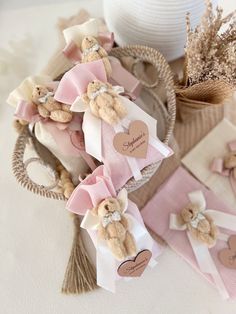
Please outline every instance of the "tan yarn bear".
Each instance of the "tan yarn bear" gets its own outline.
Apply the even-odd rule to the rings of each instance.
[[[182,209],[181,213],[180,214],[180,218],[186,225],[188,230],[194,238],[200,241],[205,243],[209,247],[215,246],[218,231],[211,217],[210,217],[206,214],[202,213],[198,206],[195,205],[190,203],[189,205]]]
[[[54,121],[63,123],[67,123],[71,121],[73,116],[72,112],[70,110],[70,106],[58,102],[53,98],[54,94],[50,89],[45,86],[41,85],[37,85],[33,88],[32,95],[32,99],[33,103],[37,105],[38,111],[40,115],[44,118],[49,118]]]
[[[109,77],[111,74],[112,70],[110,62],[108,58],[108,55],[105,49],[99,45],[98,41],[93,37],[91,36],[86,36],[82,41],[81,45],[82,55],[82,63],[85,63],[95,61],[101,59],[103,61],[107,76]]]
[[[102,82],[98,80],[94,80],[88,84],[87,93],[83,94],[82,97],[83,101],[89,105],[93,114],[97,117],[102,119],[110,125],[114,125],[119,122],[119,120],[125,117],[127,113],[125,106],[121,102],[117,93],[113,89],[111,84]]]
[[[122,207],[120,202],[115,198],[110,197],[106,199],[99,204],[93,211],[100,219],[100,224],[98,230],[98,235],[100,239],[106,240],[108,246],[116,259],[122,261],[127,257],[136,255],[136,248],[135,241],[132,235],[129,231],[128,221],[122,213]]]
[[[224,159],[224,166],[225,168],[233,171],[233,175],[235,179],[236,177],[236,152],[234,151],[229,153],[228,153]]]

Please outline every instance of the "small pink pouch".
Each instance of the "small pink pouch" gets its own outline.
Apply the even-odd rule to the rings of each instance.
[[[83,128],[86,152],[104,164],[108,170],[114,185],[116,189],[121,188],[133,175],[137,181],[142,178],[140,171],[145,167],[155,162],[160,162],[164,159],[172,155],[173,151],[166,145],[159,140],[156,135],[156,127],[157,121],[145,112],[134,103],[124,96],[119,95],[121,101],[125,106],[127,110],[127,115],[119,124],[112,126],[99,118],[95,117],[91,112],[89,106],[85,105],[81,101],[81,95],[86,92],[88,84],[94,80],[99,80],[106,83],[107,79],[105,69],[102,60],[98,60],[90,63],[78,64],[64,75],[60,82],[54,98],[64,103],[71,105],[71,111],[84,112],[82,129]],[[127,130],[131,122],[136,120],[141,120],[147,125],[149,133],[149,139],[146,157],[144,158],[128,157],[121,154],[116,151],[113,144],[114,135],[118,132],[123,132]],[[152,139],[152,144],[149,143]]]
[[[220,261],[218,257],[219,252],[224,248],[228,248],[227,239],[229,235],[236,234],[236,231],[231,231],[235,226],[236,216],[230,216],[230,223],[231,230],[225,228],[221,228],[218,223],[219,235],[215,246],[208,249],[206,245],[205,252],[207,251],[206,255],[200,256],[204,264],[209,257],[213,263],[213,267],[218,274],[215,276],[206,272],[201,271],[201,269],[194,253],[192,245],[186,230],[171,230],[169,226],[171,214],[179,214],[181,209],[189,203],[189,194],[195,191],[199,191],[204,197],[206,204],[206,211],[213,212],[218,216],[228,216],[224,214],[229,214],[233,215],[234,211],[232,210],[211,191],[205,187],[193,177],[183,168],[179,167],[169,179],[162,186],[150,202],[145,206],[141,212],[145,223],[150,229],[160,236],[167,242],[169,246],[185,259],[193,268],[199,272],[210,282],[217,287],[224,298],[236,298],[236,273],[235,269],[226,268]],[[198,246],[199,241],[194,245]]]
[[[98,235],[98,229],[97,227],[100,223],[98,216],[91,213],[91,209],[97,206],[103,200],[110,197],[115,197],[120,200],[124,207],[122,212],[125,216],[128,222],[129,230],[132,234],[136,243],[137,251],[149,250],[151,253],[151,258],[147,265],[153,268],[156,264],[155,258],[159,256],[162,252],[162,247],[153,240],[145,226],[139,210],[135,203],[134,203],[127,198],[127,191],[123,188],[118,194],[116,191],[108,171],[104,166],[99,166],[92,174],[87,177],[76,187],[68,201],[66,207],[71,212],[84,216],[80,226],[87,230],[91,238],[96,249],[97,284],[102,287],[112,292],[115,292],[116,282],[118,280],[129,280],[129,277],[122,277],[117,271],[122,262],[116,260],[108,248],[106,241],[100,239]],[[139,263],[137,268],[143,268]]]

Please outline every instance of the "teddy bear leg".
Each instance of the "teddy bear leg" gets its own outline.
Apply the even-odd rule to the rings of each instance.
[[[50,117],[53,121],[64,123],[67,123],[71,121],[73,116],[72,113],[73,112],[69,112],[60,110],[55,110],[51,112]]]
[[[121,119],[125,117],[127,115],[127,111],[125,106],[120,102],[121,101],[117,99],[115,103],[114,104],[114,108],[118,115]]]
[[[106,72],[107,76],[110,77],[112,72],[112,70],[111,65],[109,59],[107,57],[103,57],[105,58],[102,58],[103,62]]]
[[[106,122],[111,125],[113,125],[117,123],[118,123],[119,119],[114,109],[110,107],[105,107],[105,106],[99,109],[99,116]]]
[[[125,259],[127,255],[125,247],[121,241],[117,238],[111,238],[106,242],[108,242],[108,246],[110,249],[112,253],[117,259],[121,261]]]
[[[215,239],[209,234],[199,233],[199,239],[209,247],[213,246],[215,243]]]
[[[50,112],[42,105],[38,105],[38,109],[39,115],[43,117],[44,118],[48,118],[50,116]]]
[[[126,236],[124,242],[124,243],[127,253],[128,256],[135,256],[137,252],[135,241],[133,235],[128,231],[126,232]]]

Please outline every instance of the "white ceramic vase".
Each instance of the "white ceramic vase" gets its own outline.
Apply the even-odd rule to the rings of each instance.
[[[191,24],[193,28],[198,24],[205,9],[205,0],[104,0],[104,14],[109,30],[114,32],[116,41],[118,45],[137,44],[146,45],[158,49],[166,58],[169,61],[176,59],[184,54],[184,48],[186,40],[186,15],[189,11],[191,18]],[[217,0],[212,0],[214,6],[217,2]]]

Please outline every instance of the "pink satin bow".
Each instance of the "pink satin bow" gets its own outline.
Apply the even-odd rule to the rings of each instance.
[[[86,92],[89,83],[94,80],[99,80],[103,82],[107,82],[107,78],[103,62],[102,60],[98,60],[93,62],[88,63],[78,64],[65,74],[61,80],[54,97],[56,100],[66,104],[72,105],[78,96],[80,96]]]
[[[139,96],[141,89],[141,85],[139,81],[129,72],[123,67],[118,59],[113,57],[108,57],[111,64],[112,69],[112,73],[110,79],[109,77],[109,82],[114,85],[119,85],[123,86],[127,94],[127,96],[134,100]],[[70,41],[66,46],[63,51],[64,55],[74,63],[80,62],[82,58],[82,53],[80,48],[74,41]],[[109,32],[100,32],[98,38],[100,45],[108,52],[111,50],[114,44],[114,34]]]
[[[15,117],[26,121],[30,123],[42,122],[48,131],[52,136],[64,155],[71,156],[81,156],[89,166],[91,170],[95,170],[96,166],[91,156],[88,155],[85,151],[84,143],[83,134],[81,127],[82,123],[82,117],[78,114],[74,114],[72,121],[68,123],[61,123],[52,121],[48,119],[42,118],[39,114],[35,105],[24,100],[21,100],[18,104],[15,113]]]
[[[82,181],[73,192],[70,198],[67,203],[66,208],[73,213],[81,215],[85,215],[86,211],[98,205],[100,202],[109,197],[116,197],[116,191],[106,168],[103,165],[94,170],[94,172]]]
[[[226,177],[229,177],[229,179],[231,186],[232,190],[236,196],[236,178],[234,169],[235,169],[234,167],[230,168],[226,168],[225,166],[225,162],[224,158],[220,157],[218,157],[213,159],[210,167],[212,172],[219,174]],[[236,140],[233,141],[228,143],[229,152],[236,152]]]
[[[82,56],[82,52],[79,46],[72,40],[72,41],[67,44],[63,50],[64,55],[73,62],[76,63],[81,61]],[[99,32],[98,39],[100,45],[108,52],[111,50],[114,44],[114,34],[109,32]]]
[[[141,251],[145,249],[150,250],[153,257],[148,264],[152,267],[156,265],[154,258],[162,253],[162,249],[154,241],[151,237],[144,224],[139,210],[136,205],[127,198],[127,193],[124,188],[117,194],[109,174],[104,166],[100,166],[82,182],[76,187],[67,203],[66,208],[73,213],[83,215],[84,217],[81,224],[82,228],[86,229],[90,236],[96,249],[96,259],[97,281],[98,285],[110,291],[115,292],[115,284],[117,280],[124,279],[118,275],[117,270],[120,264],[120,262],[116,260],[110,252],[105,241],[99,239],[97,232],[97,227],[100,223],[99,218],[91,213],[91,209],[98,205],[100,202],[109,197],[116,197],[121,199],[124,206],[123,213],[128,221],[129,229],[135,239],[137,251]]]

